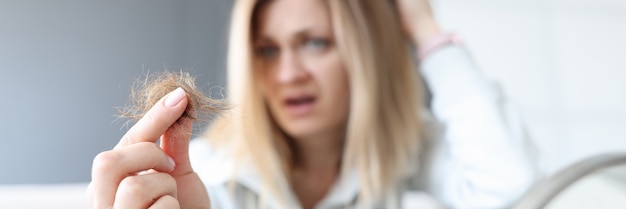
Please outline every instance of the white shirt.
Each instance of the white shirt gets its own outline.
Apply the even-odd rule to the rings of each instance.
[[[427,141],[425,156],[421,161],[420,172],[395,189],[374,208],[436,208],[441,207],[463,209],[504,208],[514,203],[535,181],[535,166],[531,159],[529,143],[519,113],[510,102],[506,100],[499,88],[482,74],[476,67],[466,50],[458,46],[447,46],[433,52],[420,63],[421,74],[432,93],[432,115],[434,119],[425,119],[430,137]],[[236,183],[231,193],[228,183],[234,166],[230,158],[212,149],[208,140],[192,140],[190,150],[191,163],[207,188],[213,209],[260,208],[259,203],[260,180],[251,167],[241,169],[236,178]],[[315,207],[320,209],[333,208],[360,208],[373,206],[357,206],[356,200],[359,189],[358,174],[354,173],[342,173],[328,193]],[[291,191],[288,204],[290,208],[302,208]],[[269,198],[264,208],[277,208],[276,200]]]

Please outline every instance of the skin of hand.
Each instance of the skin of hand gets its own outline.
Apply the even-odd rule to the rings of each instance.
[[[429,0],[396,0],[396,4],[398,8],[403,26],[408,38],[412,41],[415,46],[418,47],[427,43],[435,37],[442,34],[442,30],[438,22],[435,20]]]
[[[113,150],[102,152],[95,157],[92,170],[92,179],[88,188],[88,196],[92,207],[96,209],[123,208],[209,208],[210,204],[207,192],[196,173],[192,170],[189,160],[188,150],[192,126],[192,120],[183,118],[179,119],[187,107],[188,99],[185,91],[180,88],[171,92],[156,103],[122,138]],[[156,144],[157,138],[161,138],[161,146]]]

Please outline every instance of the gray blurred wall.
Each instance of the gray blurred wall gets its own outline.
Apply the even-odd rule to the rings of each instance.
[[[49,1],[43,0],[2,0],[0,7],[0,184],[19,184],[85,182],[90,180],[91,161],[97,153],[112,148],[127,129],[122,127],[123,121],[115,121],[116,109],[126,103],[133,79],[148,71],[160,71],[164,69],[187,69],[198,76],[198,83],[205,88],[224,85],[224,66],[228,19],[232,2],[228,0],[126,0],[122,1],[70,0]]]

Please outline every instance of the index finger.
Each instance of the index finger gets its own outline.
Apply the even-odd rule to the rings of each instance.
[[[156,142],[161,135],[175,122],[179,119],[187,107],[188,101],[186,93],[183,89],[179,87],[162,98],[133,126],[130,129],[122,138],[116,146],[115,148],[121,147],[140,142]]]

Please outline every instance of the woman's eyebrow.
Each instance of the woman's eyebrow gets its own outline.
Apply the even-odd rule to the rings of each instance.
[[[265,44],[269,44],[274,43],[273,39],[267,36],[263,35],[259,35],[255,37],[252,40],[253,45]]]
[[[308,25],[300,27],[297,29],[288,32],[287,37],[291,42],[294,39],[299,40],[305,38],[311,37],[312,36],[316,36],[325,35],[329,33],[329,31],[326,27],[312,24],[308,24]],[[254,45],[263,44],[272,44],[276,42],[275,36],[280,34],[273,33],[269,32],[271,33],[259,32],[252,40]],[[282,40],[279,37],[278,40]]]
[[[327,34],[327,30],[325,29],[320,29],[323,27],[312,28],[314,27],[310,27],[308,28],[307,28],[297,31],[295,34],[296,37],[305,37],[312,36],[316,35]]]

